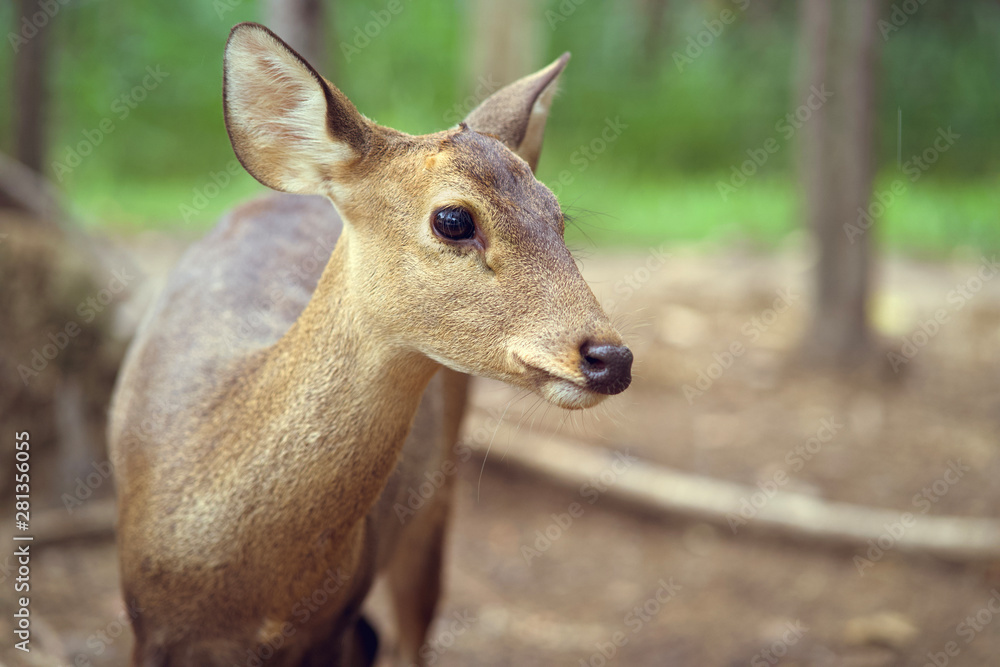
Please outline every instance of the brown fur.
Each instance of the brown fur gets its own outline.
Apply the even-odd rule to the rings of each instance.
[[[420,664],[419,654],[439,593],[441,552],[450,494],[447,485],[403,525],[392,507],[449,458],[464,408],[466,372],[496,378],[536,391],[562,407],[587,407],[604,397],[587,389],[580,368],[580,347],[586,341],[621,345],[621,340],[576,269],[562,239],[563,219],[555,198],[532,174],[551,91],[566,58],[496,94],[457,129],[418,138],[375,125],[359,114],[346,98],[264,28],[246,23],[234,28],[226,55],[226,121],[239,159],[263,183],[285,191],[326,195],[340,214],[321,197],[274,196],[239,207],[185,256],[134,342],[123,367],[113,405],[110,441],[118,476],[120,504],[119,539],[125,600],[142,611],[135,620],[135,665],[240,665],[280,644],[266,665],[360,663],[358,610],[377,572],[385,573],[396,601],[402,659]],[[479,231],[474,242],[445,243],[431,232],[431,213],[444,205],[463,205],[473,213]],[[305,615],[301,602],[325,585],[330,599]]]

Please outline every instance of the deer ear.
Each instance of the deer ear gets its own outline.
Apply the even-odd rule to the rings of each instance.
[[[301,194],[330,194],[329,181],[343,165],[365,154],[374,131],[373,126],[338,89],[324,79],[290,47],[264,26],[252,23],[241,23],[232,29],[225,50],[223,87],[225,122],[236,155],[248,172],[264,185],[280,191]]]
[[[482,133],[495,135],[530,165],[532,170],[536,169],[542,145],[544,130],[550,107],[556,88],[556,80],[568,62],[571,55],[567,52],[546,68],[506,86],[489,97],[467,116],[465,123],[472,129]]]

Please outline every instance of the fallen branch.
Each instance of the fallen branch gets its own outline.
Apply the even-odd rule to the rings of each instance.
[[[901,517],[907,512],[829,501],[805,494],[777,491],[748,521],[749,527],[769,528],[794,537],[868,546],[870,540],[877,544],[880,538],[893,540],[890,548],[913,553],[926,553],[957,560],[991,559],[1000,556],[1000,522],[993,519],[920,515],[893,536],[886,526],[902,526]],[[743,501],[760,491],[756,488],[680,471],[640,460],[616,475],[614,483],[608,486],[605,495],[647,510],[702,519],[729,527],[730,517],[738,517]],[[567,439],[519,433],[515,435],[504,425],[497,434],[496,443],[510,442],[506,447],[494,447],[487,461],[492,465],[512,465],[574,490],[608,471],[617,453],[600,447],[577,444]],[[43,546],[81,539],[108,539],[114,536],[116,509],[114,500],[90,501],[71,514],[59,508],[36,514],[31,524],[34,545]],[[473,450],[485,456],[486,445],[471,444]]]
[[[814,496],[778,490],[746,523],[751,527],[769,528],[794,537],[869,546],[869,541],[892,540],[889,548],[959,560],[991,559],[1000,556],[1000,521],[981,518],[918,515],[904,525],[901,518],[907,512],[824,500]],[[728,527],[734,516],[741,519],[740,510],[746,499],[759,492],[758,488],[675,470],[650,462],[638,461],[616,476],[605,495],[647,510],[698,518]],[[504,424],[498,432],[488,462],[492,465],[511,464],[566,487],[577,488],[610,469],[616,453],[603,448],[578,444],[567,439],[516,433]],[[473,450],[486,455],[486,445],[471,444]],[[891,534],[887,526],[897,527]]]

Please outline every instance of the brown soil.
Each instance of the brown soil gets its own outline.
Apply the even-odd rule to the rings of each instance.
[[[476,383],[476,411],[466,425],[467,438],[489,439],[498,417],[539,434],[555,432],[688,471],[752,485],[784,470],[790,479],[784,488],[838,500],[914,513],[996,516],[1000,496],[1000,358],[1000,279],[973,293],[976,257],[931,266],[888,259],[872,309],[888,351],[895,351],[940,309],[948,318],[897,374],[887,369],[865,373],[820,374],[794,353],[807,317],[807,259],[800,251],[761,256],[731,251],[674,248],[666,265],[649,273],[639,269],[650,255],[640,252],[587,258],[583,273],[621,321],[637,358],[633,388],[591,412],[567,414],[491,382]],[[448,558],[447,593],[431,636],[434,665],[672,665],[685,666],[774,665],[924,666],[932,653],[940,665],[1000,665],[1000,624],[986,605],[1000,590],[998,563],[963,565],[888,550],[860,573],[856,561],[867,549],[788,541],[755,529],[751,519],[736,531],[678,517],[642,515],[601,495],[557,488],[506,468],[499,437],[480,477],[482,460],[474,456],[461,470]],[[113,640],[121,613],[112,544],[98,543],[45,549],[32,562],[32,601],[38,647],[60,653],[76,665],[124,665],[129,634]],[[0,662],[31,665],[10,648],[9,613],[0,616]],[[720,373],[711,364],[736,341],[746,349]],[[684,385],[696,386],[699,372],[718,375],[700,395],[685,398]],[[576,502],[584,512],[560,529],[554,522]],[[769,314],[780,289],[791,289],[784,312]],[[964,472],[954,483],[941,482],[952,463]],[[948,296],[958,285],[966,285],[970,298]]]

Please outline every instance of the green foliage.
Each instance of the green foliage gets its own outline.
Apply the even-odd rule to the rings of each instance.
[[[590,235],[600,243],[724,237],[735,231],[757,241],[774,242],[795,227],[795,138],[786,139],[749,182],[728,198],[720,197],[716,184],[768,138],[777,136],[776,124],[803,102],[793,82],[796,75],[798,3],[719,0],[669,2],[659,29],[647,13],[655,3],[546,0],[537,17],[547,59],[567,49],[574,53],[549,130],[539,178],[556,186],[567,207],[596,210]],[[215,195],[198,200],[233,159],[221,113],[221,54],[230,27],[239,21],[263,19],[256,0],[177,0],[173,2],[70,0],[46,29],[53,42],[50,173],[81,212],[102,224],[208,226],[220,211],[259,188],[243,173]],[[882,50],[878,159],[884,174],[895,173],[898,149],[905,160],[930,146],[939,127],[951,127],[962,137],[887,215],[884,236],[890,244],[917,250],[966,244],[997,246],[996,192],[1000,167],[1000,41],[1000,6],[990,0],[926,4],[878,43]],[[369,39],[358,36],[386,2],[334,2],[329,20],[328,59],[318,67],[377,121],[416,134],[449,127],[456,103],[477,93],[467,60],[475,34],[467,3],[401,0],[403,10]],[[0,105],[0,149],[9,151],[13,143],[10,104]],[[11,90],[12,48],[0,49],[0,85]],[[142,87],[149,68],[168,74],[156,87]],[[93,144],[76,168],[66,169],[81,142]],[[609,121],[624,128],[609,142],[597,142]],[[2,3],[0,21],[14,28],[10,3]],[[705,21],[723,30],[708,41]],[[580,151],[595,145],[602,150],[591,159]],[[711,42],[690,58],[698,38]],[[902,146],[897,146],[898,116],[902,117]],[[732,12],[730,23],[715,23],[726,10]],[[889,21],[893,7],[887,3],[881,17]]]

